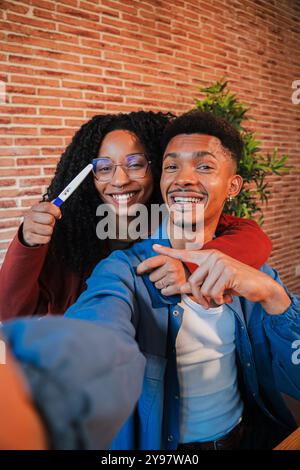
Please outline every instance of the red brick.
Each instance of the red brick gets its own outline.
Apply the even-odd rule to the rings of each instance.
[[[0,148],[0,156],[18,156],[22,155],[24,156],[39,155],[39,148],[17,147],[13,146],[15,147],[9,148]]]
[[[68,136],[71,134],[73,135],[76,129],[74,127],[73,129],[67,128],[54,128],[50,127],[52,128],[41,128],[41,135],[64,136]]]
[[[13,23],[19,23],[32,26],[37,28],[41,28],[47,30],[55,30],[55,23],[53,22],[47,21],[43,21],[39,19],[31,18],[27,16],[23,16],[14,14],[7,12],[7,20],[12,22]]]
[[[22,217],[25,211],[21,209],[15,209],[17,210],[11,209],[1,209],[0,212],[0,218],[10,219],[11,218]]]
[[[15,140],[15,144],[21,146],[34,145],[32,146],[54,145],[52,146],[60,145],[61,143],[61,138],[36,137],[34,138],[16,138]]]
[[[42,194],[41,189],[40,187],[29,187],[31,188],[22,189],[18,191],[18,195],[19,197],[24,196],[31,196],[35,195],[39,196],[40,200],[42,198]]]
[[[41,175],[40,168],[12,168],[10,169],[0,168],[0,175],[1,177],[12,176],[27,176],[40,175],[40,173]]]
[[[0,157],[0,167],[11,167],[15,166],[15,160],[11,158],[6,158]]]
[[[31,208],[32,206],[36,204],[40,201],[40,197],[34,197],[36,198],[21,199],[21,207],[27,208]]]
[[[6,127],[4,128],[0,127],[0,134],[8,134],[16,136],[17,135],[36,135],[37,133],[37,128],[27,127],[19,127],[15,126],[13,127]]]
[[[14,199],[5,200],[7,199],[1,199],[0,202],[0,207],[1,209],[5,208],[9,208],[16,207],[16,200]],[[0,239],[1,237],[1,231],[0,233]],[[6,239],[9,237],[5,238]]]
[[[35,125],[39,126],[44,125],[52,125],[57,126],[62,125],[62,119],[58,118],[53,118],[47,117],[47,118],[39,116],[40,117],[33,117],[17,116],[13,116],[12,119],[12,123],[14,124]],[[0,122],[1,124],[1,120],[0,118]]]
[[[18,224],[18,220],[16,219],[11,219],[9,220],[0,220],[0,229],[8,228],[12,227],[16,227]]]
[[[100,39],[100,32],[95,31],[91,30],[82,29],[79,27],[70,26],[62,24],[58,24],[58,31],[60,32],[72,34],[76,36],[82,36],[94,39]]]
[[[2,108],[2,110],[6,112],[6,113],[22,115],[23,114],[37,114],[37,109],[34,107],[11,106],[3,105]]]
[[[1,3],[1,8],[7,10],[15,12],[22,14],[27,14],[29,10],[29,8],[6,0],[2,0]]]
[[[59,99],[45,98],[35,97],[37,98],[27,97],[13,96],[11,100],[13,104],[25,104],[43,106],[48,106],[59,107],[61,103]]]
[[[82,97],[82,92],[78,91],[63,89],[56,89],[40,88],[37,90],[37,94],[41,96],[61,97],[77,99],[81,99]]]
[[[96,14],[88,12],[83,8],[77,9],[72,8],[61,5],[58,4],[57,9],[57,11],[65,15],[70,15],[75,17],[76,18],[84,18],[91,21],[98,22],[99,20],[99,14]]]
[[[60,156],[65,149],[65,146],[61,146],[63,147],[53,147],[49,148],[45,147],[41,149],[41,154],[44,155],[51,155]]]
[[[79,116],[82,117],[83,115],[82,111],[77,109],[64,109],[60,108],[40,108],[40,113],[45,116],[52,116],[73,117]]]
[[[36,179],[32,178],[20,179],[20,187],[25,187],[40,186],[49,185],[50,181],[50,178],[46,178],[37,178]]]

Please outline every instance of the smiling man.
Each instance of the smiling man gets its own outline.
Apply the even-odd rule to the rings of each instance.
[[[198,223],[203,221],[196,218],[202,218],[204,212],[203,227],[204,231],[203,242],[208,243],[214,236],[226,199],[231,199],[239,193],[243,182],[241,176],[236,174],[238,162],[242,151],[242,143],[237,132],[230,126],[223,122],[223,126],[210,114],[198,114],[195,120],[195,113],[188,113],[168,127],[165,133],[164,140],[165,150],[163,160],[163,168],[161,180],[161,190],[163,198],[170,209],[170,227],[174,224],[180,224],[182,220],[186,227],[190,224],[192,229]],[[173,238],[172,247],[185,248],[185,238],[178,239]],[[202,206],[203,211],[197,210],[197,206]]]
[[[204,222],[203,240],[207,242],[213,238],[226,199],[237,196],[243,181],[237,173],[237,163],[241,157],[242,143],[239,134],[229,123],[210,114],[194,111],[176,118],[164,132],[164,154],[161,188],[163,197],[170,210],[170,215],[154,235],[125,251],[116,252],[97,266],[88,282],[88,289],[68,311],[67,316],[112,325],[122,338],[135,339],[146,358],[143,389],[135,411],[112,444],[112,449],[178,449],[189,450],[255,448],[270,448],[297,426],[281,397],[282,391],[300,400],[300,369],[291,360],[293,340],[300,339],[300,314],[299,299],[288,293],[281,283],[276,272],[266,265],[258,271],[210,249],[200,252],[201,261],[190,259],[200,265],[203,284],[210,283],[205,292],[197,290],[195,299],[189,296],[169,295],[162,266],[157,271],[157,252],[172,248],[185,249],[191,237],[184,230],[181,240],[174,236],[177,227],[186,221],[191,232],[197,224],[199,212]],[[220,306],[210,302],[221,299]],[[218,285],[216,298],[212,288]],[[158,243],[166,248],[153,247]],[[182,253],[176,249],[177,258]]]

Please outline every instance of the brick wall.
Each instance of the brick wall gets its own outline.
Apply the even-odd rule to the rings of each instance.
[[[256,120],[252,125],[261,135],[265,150],[278,145],[280,152],[289,152],[291,173],[281,178],[272,178],[272,196],[266,214],[265,230],[274,242],[272,262],[290,288],[300,293],[299,279],[295,275],[295,267],[300,264],[300,162],[300,107],[291,103],[292,81],[300,78],[300,0],[216,0],[212,1],[190,0],[150,0],[146,1],[124,0],[2,0],[0,4],[0,79],[6,83],[6,101],[1,103],[0,130],[0,250],[2,259],[25,210],[38,200],[52,177],[57,159],[77,128],[96,113],[127,111],[138,109],[169,110],[179,113],[192,107],[198,86],[226,76],[231,82],[231,86],[252,108],[252,113]]]

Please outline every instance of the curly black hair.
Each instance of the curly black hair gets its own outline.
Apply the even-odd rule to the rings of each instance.
[[[161,203],[160,183],[162,151],[161,146],[161,138],[163,130],[173,115],[169,113],[138,111],[137,112],[103,115],[96,115],[78,130],[58,162],[54,178],[42,199],[50,201],[55,198],[72,179],[77,175],[80,170],[97,157],[102,140],[108,132],[118,129],[127,130],[135,134],[144,148],[146,156],[151,162],[151,170],[153,175],[154,187],[149,203]],[[84,278],[89,275],[92,269],[103,256],[103,242],[96,237],[96,226],[99,221],[96,217],[96,209],[101,203],[100,197],[94,185],[91,173],[61,208],[63,217],[57,221],[49,246],[49,254],[58,257],[74,272]]]
[[[238,165],[243,153],[243,141],[238,131],[225,119],[217,116],[209,112],[202,112],[198,110],[193,110],[188,112],[187,112],[172,120],[170,122],[165,129],[162,138],[162,147],[164,152],[172,137],[182,134],[205,134],[219,138],[224,148],[225,148],[229,151],[234,162]]]

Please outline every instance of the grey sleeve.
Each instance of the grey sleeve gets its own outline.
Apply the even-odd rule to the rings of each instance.
[[[48,431],[51,448],[56,449],[107,449],[125,421],[132,412],[140,395],[144,373],[145,359],[131,335],[106,325],[98,325],[92,322],[56,317],[48,317],[41,319],[21,319],[3,324],[2,332],[25,374],[34,400]]]

